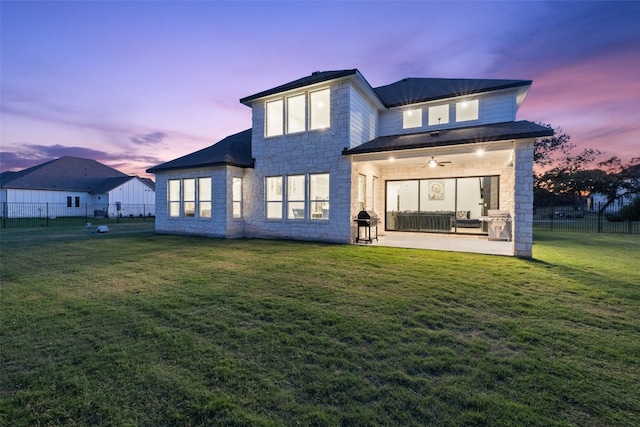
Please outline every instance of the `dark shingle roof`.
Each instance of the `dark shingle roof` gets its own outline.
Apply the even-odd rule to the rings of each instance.
[[[227,165],[242,167],[253,167],[253,161],[251,151],[251,129],[249,129],[227,137],[213,145],[206,148],[160,165],[148,169],[147,172],[154,173],[168,170],[181,169],[188,169],[197,167]]]
[[[358,73],[358,69],[352,69],[350,70],[327,71],[323,72],[315,72],[308,76],[276,87],[244,98],[240,99],[241,103],[248,105],[252,100],[278,93],[303,87],[314,84],[352,75]]]
[[[400,81],[373,89],[388,108],[403,105],[440,99],[474,94],[502,89],[531,85],[532,81],[528,80],[473,79],[416,78],[407,78]]]
[[[4,188],[77,191],[90,192],[102,185],[107,179],[116,178],[129,180],[129,176],[94,160],[66,156],[17,172],[2,174],[0,184]]]
[[[409,149],[436,147],[483,142],[489,142],[513,139],[546,137],[553,135],[553,130],[549,128],[527,121],[516,121],[461,128],[440,130],[439,132],[426,132],[411,134],[380,137],[354,148],[342,151],[344,155],[382,152]]]

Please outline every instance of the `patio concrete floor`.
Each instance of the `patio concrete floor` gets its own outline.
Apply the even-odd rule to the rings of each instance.
[[[397,232],[391,232],[387,231],[378,235],[378,241],[374,240],[371,245],[379,246],[435,250],[477,253],[494,255],[513,256],[513,242],[509,241],[489,241],[487,236],[453,235],[446,235],[427,233]],[[362,245],[368,245],[361,242]]]

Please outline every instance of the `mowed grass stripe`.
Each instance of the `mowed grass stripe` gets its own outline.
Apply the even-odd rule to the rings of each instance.
[[[69,230],[28,235],[2,232],[1,261],[2,422],[8,425],[313,425],[636,425],[640,423],[640,323],[638,315],[640,296],[639,236],[624,236],[536,233],[533,260],[445,252],[264,240],[227,240],[161,235],[126,225],[104,236]]]

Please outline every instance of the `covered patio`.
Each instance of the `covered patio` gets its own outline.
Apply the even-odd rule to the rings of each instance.
[[[464,252],[494,255],[513,256],[513,241],[491,241],[485,236],[451,235],[443,235],[428,233],[396,232],[387,231],[379,234],[377,242],[375,239],[370,245],[379,246],[405,248],[435,250],[457,252]],[[360,243],[364,246],[368,243]]]

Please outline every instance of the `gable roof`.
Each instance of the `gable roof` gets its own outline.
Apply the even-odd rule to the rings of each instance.
[[[343,150],[344,155],[371,153],[420,148],[438,147],[483,142],[489,142],[513,139],[533,138],[553,136],[554,130],[528,121],[517,121],[475,126],[462,128],[446,129],[435,131],[380,137],[348,150]]]
[[[211,166],[228,165],[242,167],[253,167],[254,163],[251,152],[251,134],[252,130],[249,129],[227,137],[211,146],[160,165],[154,166],[146,171],[152,173],[160,172],[169,170]]]
[[[310,75],[282,85],[272,88],[244,98],[240,99],[240,103],[247,105],[249,105],[251,101],[267,96],[319,83],[339,78],[357,74],[359,70],[355,69],[349,70],[338,70],[336,71],[314,72]]]
[[[375,88],[374,89],[387,108],[410,104],[485,92],[531,85],[533,81],[527,80],[479,79],[455,79],[433,78],[406,78],[388,85]]]
[[[4,173],[0,176],[0,184],[2,188],[25,189],[56,190],[91,192],[96,188],[103,185],[105,180],[116,178],[128,180],[132,177],[94,160],[66,156],[18,172]]]

